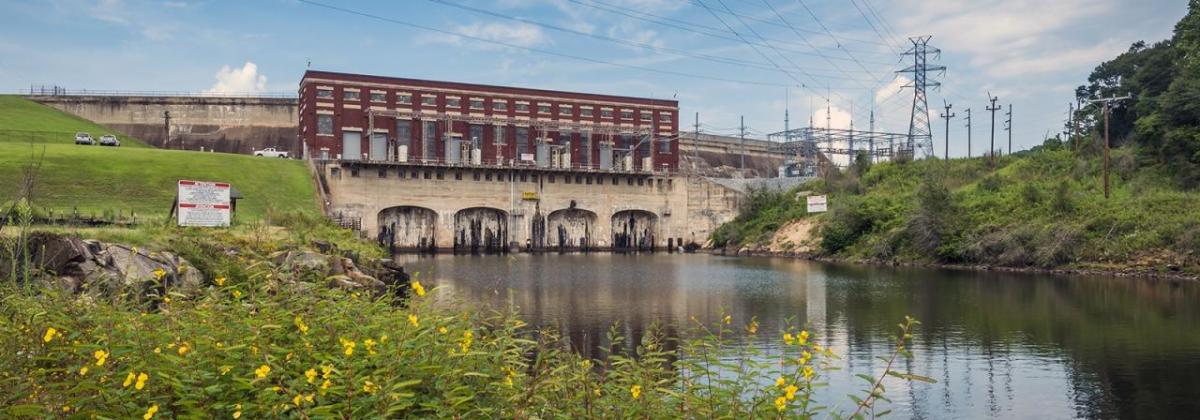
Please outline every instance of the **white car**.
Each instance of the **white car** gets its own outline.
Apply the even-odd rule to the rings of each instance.
[[[89,133],[79,132],[75,134],[75,144],[82,145],[95,145],[96,143]]]
[[[274,148],[266,148],[260,150],[254,151],[254,156],[266,157],[289,158],[289,152],[285,151],[279,151]]]
[[[104,146],[108,146],[119,147],[120,143],[119,139],[115,136],[111,134],[106,134],[101,137],[99,141],[99,145]]]

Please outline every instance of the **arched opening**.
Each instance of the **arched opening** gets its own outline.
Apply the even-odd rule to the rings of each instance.
[[[593,234],[598,216],[591,211],[575,208],[555,210],[546,217],[546,247],[557,249],[561,251],[570,250],[580,250],[585,251],[594,246]]]
[[[436,250],[435,237],[436,239],[437,213],[433,210],[424,207],[410,206],[397,206],[381,210],[378,215],[378,239],[381,244],[389,248],[392,252],[403,251],[432,252]]]
[[[612,244],[614,250],[623,251],[653,251],[657,232],[657,217],[654,213],[643,210],[623,210],[615,213],[612,218]]]
[[[503,210],[485,207],[477,207],[460,210],[455,214],[454,225],[454,252],[489,253],[502,253],[508,251],[508,214]]]

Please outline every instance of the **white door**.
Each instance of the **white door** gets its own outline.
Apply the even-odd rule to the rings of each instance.
[[[387,160],[387,143],[386,134],[380,133],[373,133],[371,136],[369,154],[370,152],[369,158],[373,161],[382,161]]]
[[[361,133],[356,131],[344,131],[343,134],[342,160],[360,160],[362,155],[361,150]]]

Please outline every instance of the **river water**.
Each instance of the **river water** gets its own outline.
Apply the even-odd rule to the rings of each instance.
[[[640,337],[652,323],[679,327],[692,317],[715,323],[723,309],[740,325],[757,316],[761,332],[743,344],[770,350],[780,342],[778,333],[789,319],[808,325],[818,340],[842,356],[842,370],[828,373],[830,386],[819,394],[823,403],[845,407],[851,402],[844,396],[863,387],[856,373],[878,374],[892,347],[888,338],[906,314],[923,322],[915,332],[914,358],[902,368],[938,380],[937,384],[891,382],[892,418],[1200,418],[1200,284],[1127,278],[1075,277],[930,269],[855,266],[769,258],[738,258],[703,255],[627,255],[605,254],[541,255],[520,254],[509,256],[397,256],[410,272],[419,271],[424,282],[441,287],[438,296],[473,305],[502,308],[515,304],[528,322],[540,326],[553,326],[566,333],[581,353],[597,358],[610,328],[616,322],[627,336]]]

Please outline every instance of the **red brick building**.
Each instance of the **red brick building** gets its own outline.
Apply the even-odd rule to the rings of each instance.
[[[301,138],[309,158],[398,162],[439,165],[535,166],[589,170],[640,171],[671,171],[678,166],[678,101],[375,76],[307,70],[299,85],[299,125]]]

